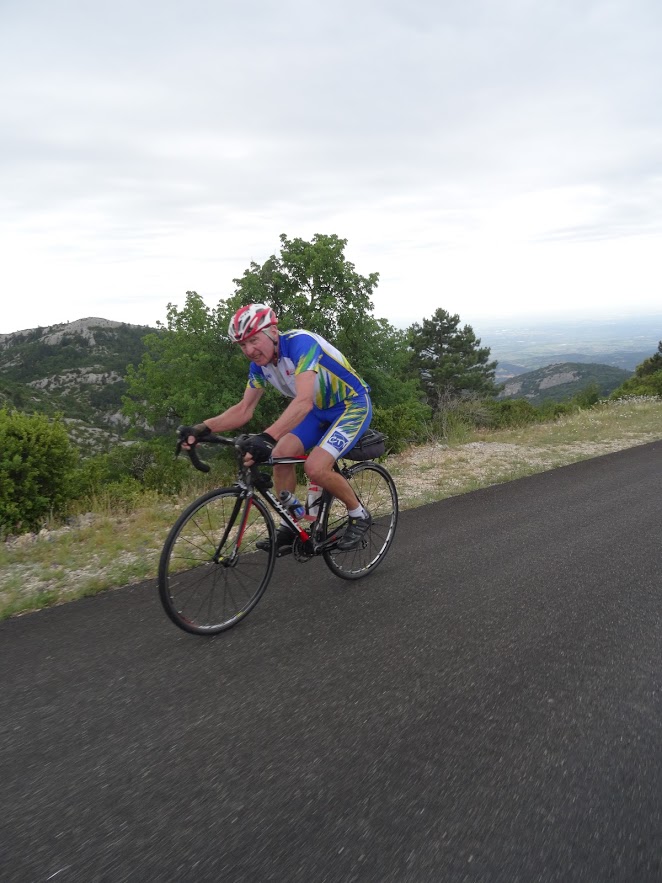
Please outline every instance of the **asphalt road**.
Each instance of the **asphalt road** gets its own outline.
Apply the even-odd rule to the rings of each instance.
[[[224,881],[334,883],[338,881],[660,881],[662,877],[662,442],[658,442],[406,512],[388,558],[372,577],[354,585],[334,578],[320,559],[301,566],[289,558],[278,562],[274,580],[257,609],[236,629],[213,639],[188,636],[167,621],[150,582],[0,624],[0,802],[0,879],[4,881]]]

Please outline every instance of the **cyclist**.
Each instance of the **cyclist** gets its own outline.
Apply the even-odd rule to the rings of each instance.
[[[346,530],[338,545],[342,552],[357,547],[372,523],[370,513],[363,507],[346,479],[333,468],[337,459],[348,451],[368,427],[372,414],[369,388],[341,353],[320,335],[304,330],[278,332],[278,317],[271,308],[262,303],[253,303],[238,309],[229,323],[228,334],[231,341],[237,343],[250,361],[247,384],[242,400],[222,413],[190,428],[188,439],[190,446],[210,432],[222,433],[239,428],[250,420],[267,385],[271,384],[291,400],[279,418],[262,432],[247,436],[242,445],[247,465],[266,461],[271,457],[294,457],[310,451],[304,467],[309,479],[331,493],[347,506],[349,518]],[[295,465],[275,464],[274,481],[277,492],[296,489]],[[276,540],[279,551],[293,544],[294,536],[290,528],[283,523],[278,528]]]

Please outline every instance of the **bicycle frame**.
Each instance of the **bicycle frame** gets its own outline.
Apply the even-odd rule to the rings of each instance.
[[[396,527],[398,511],[397,491],[388,470],[373,462],[335,463],[333,468],[348,481],[371,514],[368,528],[360,544],[341,548],[348,521],[347,508],[329,490],[322,490],[315,519],[300,524],[274,492],[272,474],[261,470],[262,464],[245,465],[241,442],[221,436],[211,436],[204,439],[206,443],[233,446],[237,465],[236,476],[232,484],[206,491],[183,511],[170,530],[159,560],[158,580],[159,596],[166,613],[177,626],[192,634],[211,635],[225,631],[241,621],[259,602],[271,579],[276,558],[289,552],[300,564],[320,555],[334,575],[345,580],[360,580],[379,565],[391,545]],[[292,530],[293,542],[278,549],[274,512]],[[271,458],[264,466],[291,467],[305,463],[307,456]],[[177,452],[185,449],[196,469],[207,473],[210,469],[180,437]]]
[[[279,465],[301,465],[308,459],[307,455],[271,458],[264,463],[247,466],[243,461],[243,453],[236,446],[235,440],[222,436],[212,435],[205,439],[206,443],[234,446],[238,464],[238,476],[233,486],[240,490],[240,501],[248,501],[243,510],[242,520],[233,552],[222,563],[230,567],[236,559],[248,521],[252,497],[257,491],[272,510],[286,523],[301,542],[300,552],[304,553],[299,560],[307,560],[311,557],[332,550],[339,539],[338,533],[335,529],[331,537],[320,536],[321,525],[325,523],[326,514],[334,496],[323,488],[317,518],[312,522],[308,531],[295,520],[290,512],[270,490],[273,485],[272,475],[264,475],[258,470],[264,466],[271,467]],[[209,465],[200,460],[194,447],[185,450],[197,470],[209,472]],[[232,515],[230,522],[216,554],[217,563],[221,563],[218,556],[231,528],[235,523],[241,507],[238,507]],[[337,461],[333,467],[336,472],[348,478],[348,467],[339,468]],[[183,449],[181,440],[177,448],[177,454]]]
[[[256,491],[301,540],[303,550],[308,556],[319,555],[324,551],[333,547],[339,538],[336,532],[330,537],[319,537],[321,526],[324,522],[327,509],[333,498],[331,494],[325,490],[322,491],[318,513],[308,531],[295,520],[288,508],[284,506],[271,490],[271,476],[263,476],[254,466],[245,468],[242,463],[240,476],[235,484],[242,492],[242,500],[248,501],[249,505],[245,507],[243,518],[244,523],[240,529],[235,548],[240,546],[244,527],[248,517],[250,502]],[[284,457],[272,458],[260,466],[289,465],[300,465],[308,458],[304,455],[299,457]],[[342,475],[342,473],[336,462],[333,469]]]

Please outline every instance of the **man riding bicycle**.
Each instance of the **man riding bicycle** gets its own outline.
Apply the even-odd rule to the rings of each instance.
[[[334,469],[335,461],[350,450],[370,424],[372,409],[368,386],[339,351],[321,336],[304,330],[277,331],[278,319],[272,308],[256,302],[240,308],[231,319],[228,330],[230,340],[237,343],[250,361],[247,385],[242,399],[221,414],[191,428],[188,442],[191,446],[211,432],[221,433],[240,428],[250,420],[268,383],[292,399],[279,418],[263,432],[247,436],[242,444],[246,464],[265,462],[272,457],[297,457],[310,450],[304,468],[309,480],[327,490],[347,506],[350,521],[337,547],[343,551],[357,547],[372,523],[370,513],[363,507],[346,479]],[[275,464],[274,480],[277,491],[296,491],[295,465]],[[292,545],[294,536],[287,525],[281,523],[275,539],[279,550]]]

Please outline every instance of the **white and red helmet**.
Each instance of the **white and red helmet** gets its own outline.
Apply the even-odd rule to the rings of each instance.
[[[234,315],[229,323],[228,334],[231,341],[237,343],[245,341],[260,331],[278,324],[278,318],[272,309],[263,303],[254,303],[241,307]]]

